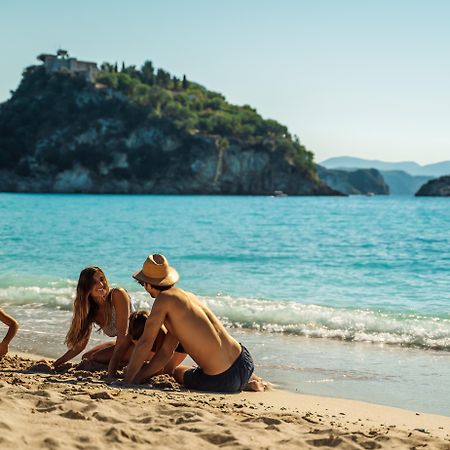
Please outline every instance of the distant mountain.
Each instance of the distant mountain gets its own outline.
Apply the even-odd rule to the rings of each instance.
[[[374,168],[383,171],[403,171],[414,176],[424,176],[437,177],[450,174],[450,160],[422,166],[413,161],[397,162],[388,162],[377,160],[370,160],[345,156],[330,158],[319,164],[329,169],[345,169]]]
[[[389,195],[389,187],[378,170],[374,169],[341,170],[330,170],[318,165],[317,170],[320,179],[333,189],[342,193],[349,195],[366,195],[368,194]]]
[[[403,171],[398,170],[394,171],[380,171],[380,172],[389,188],[390,194],[393,195],[414,195],[423,184],[434,178],[430,176],[413,176]]]
[[[444,176],[437,179],[433,179],[422,186],[416,194],[416,196],[441,196],[450,197],[450,176]]]

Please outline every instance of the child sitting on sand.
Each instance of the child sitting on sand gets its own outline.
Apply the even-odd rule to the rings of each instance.
[[[9,327],[9,329],[5,337],[0,343],[0,358],[1,358],[8,353],[9,344],[16,334],[18,329],[19,329],[19,325],[17,321],[11,316],[7,314],[0,308],[0,321]]]
[[[114,377],[124,355],[129,351],[130,347],[134,347],[135,344],[140,338],[143,333],[149,312],[145,311],[139,311],[131,313],[129,320],[128,334],[126,335],[125,339],[119,346],[116,353],[111,360],[109,367],[108,373],[110,377]],[[162,372],[172,375],[175,369],[187,356],[181,344],[174,350],[174,353]],[[162,326],[158,334],[153,347],[148,349],[146,360],[151,360],[155,353],[162,345],[167,333],[166,327]]]

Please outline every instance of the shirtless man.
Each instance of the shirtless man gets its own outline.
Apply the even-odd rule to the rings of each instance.
[[[176,271],[162,254],[153,254],[148,257],[144,263],[142,270],[136,272],[133,276],[155,300],[150,314],[146,322],[143,334],[136,345],[126,370],[125,381],[129,383],[141,383],[163,369],[173,354],[179,342],[199,367],[181,366],[175,368],[173,375],[177,382],[191,389],[214,392],[238,392],[246,388],[254,390],[264,390],[264,385],[258,377],[252,376],[254,365],[249,351],[232,337],[213,313],[192,294],[174,286],[180,277]],[[148,350],[153,344],[162,325],[165,325],[168,332],[162,345],[148,364],[144,364]]]

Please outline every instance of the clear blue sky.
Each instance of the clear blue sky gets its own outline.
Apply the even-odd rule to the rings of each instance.
[[[316,157],[316,162],[334,156],[346,155],[391,161],[414,160],[421,164],[450,159],[450,0],[222,0],[144,0],[140,1],[66,0],[13,0],[0,2],[0,102],[10,97],[9,91],[17,87],[23,68],[37,62],[35,58],[41,52],[54,52],[60,47],[68,50],[73,57],[100,63],[104,61],[141,65],[146,59],[178,76],[183,74],[213,90],[222,92],[231,103],[253,105],[265,118],[272,118],[286,125]]]

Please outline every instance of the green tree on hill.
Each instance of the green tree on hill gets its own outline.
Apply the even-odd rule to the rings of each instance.
[[[149,85],[153,85],[155,81],[155,76],[154,69],[153,65],[151,61],[145,61],[145,62],[141,68],[141,74],[142,74],[141,78],[143,82]]]

